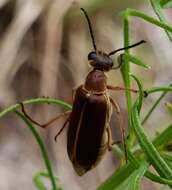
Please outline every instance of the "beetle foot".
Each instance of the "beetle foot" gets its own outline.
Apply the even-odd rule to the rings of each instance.
[[[148,95],[148,92],[147,91],[143,91],[143,92],[145,99]]]

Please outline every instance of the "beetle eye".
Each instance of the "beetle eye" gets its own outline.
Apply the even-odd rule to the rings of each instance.
[[[90,52],[88,55],[88,60],[95,60],[97,56],[96,52]]]

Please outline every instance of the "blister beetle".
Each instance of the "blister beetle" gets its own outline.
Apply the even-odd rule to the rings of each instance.
[[[120,87],[114,87],[107,84],[107,78],[105,73],[111,70],[120,68],[122,61],[118,66],[114,67],[114,62],[110,56],[115,54],[116,52],[134,47],[139,45],[145,42],[143,40],[130,46],[118,49],[109,53],[108,54],[98,50],[97,49],[92,29],[90,20],[85,10],[81,8],[87,20],[92,41],[94,49],[94,51],[91,51],[88,55],[88,59],[89,63],[93,68],[88,74],[86,78],[85,83],[79,86],[75,91],[73,103],[73,107],[71,112],[66,112],[59,115],[44,125],[42,125],[34,121],[26,112],[23,104],[21,104],[23,113],[33,122],[42,127],[45,128],[60,117],[65,115],[69,115],[63,126],[55,137],[55,140],[60,134],[68,123],[67,142],[67,150],[69,158],[71,161],[75,170],[79,176],[84,174],[93,168],[98,164],[105,153],[107,149],[111,150],[112,143],[111,130],[109,125],[112,112],[112,105],[118,114],[120,114],[120,110],[118,104],[108,95],[108,90],[127,90]],[[126,158],[127,159],[125,139],[124,130],[120,122],[119,128],[120,127]],[[135,92],[135,90],[129,89],[127,89]]]

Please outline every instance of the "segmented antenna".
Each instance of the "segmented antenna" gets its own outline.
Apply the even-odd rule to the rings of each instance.
[[[91,37],[93,46],[96,52],[97,49],[94,36],[93,34],[92,25],[91,27],[91,22],[86,11],[82,8],[80,8],[83,12],[87,20],[88,24]]]
[[[113,51],[108,54],[110,56],[114,54],[119,51],[129,49],[139,45],[143,43],[146,43],[146,41],[142,40],[134,44],[127,47],[121,48],[118,49]]]

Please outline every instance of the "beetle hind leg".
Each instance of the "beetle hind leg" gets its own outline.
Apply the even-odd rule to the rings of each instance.
[[[112,144],[113,146],[112,139],[112,135],[110,127],[107,127],[106,131],[107,129],[108,140],[107,147],[108,145],[108,150],[111,151],[112,149]]]
[[[119,116],[119,122],[120,122],[119,126],[121,133],[123,145],[125,154],[125,159],[127,163],[128,158],[127,151],[127,147],[125,139],[125,131],[122,125],[122,121],[120,108],[118,104],[111,98],[110,97],[110,101],[114,107],[116,111]]]
[[[61,134],[63,130],[66,126],[67,124],[70,120],[70,116],[69,116],[64,123],[62,127],[56,135],[55,134],[54,140],[57,141],[57,137]]]
[[[107,128],[108,140],[108,150],[111,151],[114,144],[115,145],[120,144],[123,142],[121,140],[115,141],[112,140],[112,135],[111,128],[109,127]]]
[[[21,105],[21,110],[23,114],[24,114],[27,119],[28,119],[33,123],[42,128],[46,128],[52,124],[52,123],[56,121],[62,117],[63,117],[70,114],[71,112],[72,111],[67,111],[63,113],[58,114],[57,116],[53,118],[49,121],[44,124],[40,124],[40,123],[31,118],[31,116],[29,116],[29,115],[26,111],[24,107],[24,105],[21,101],[19,104]]]

